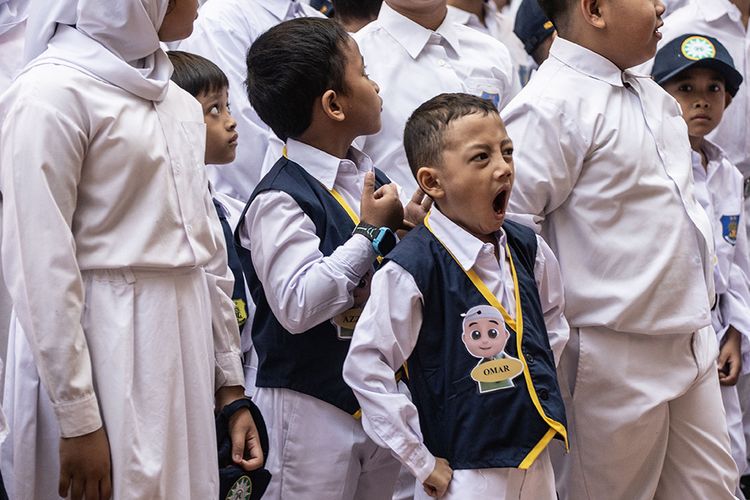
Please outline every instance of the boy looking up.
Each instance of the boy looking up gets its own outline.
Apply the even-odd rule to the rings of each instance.
[[[664,5],[658,0],[544,0],[540,3],[559,33],[538,73],[503,113],[510,134],[517,146],[517,188],[509,206],[512,213],[523,214],[541,230],[558,258],[565,281],[566,315],[571,327],[571,341],[560,365],[572,396],[566,404],[571,432],[571,453],[559,492],[564,499],[731,498],[736,473],[722,414],[704,409],[721,407],[716,362],[718,347],[709,314],[715,299],[713,276],[714,248],[710,222],[695,197],[687,131],[678,104],[649,77],[625,70],[654,57]]]
[[[728,159],[720,148],[706,138],[721,122],[724,111],[738,91],[743,80],[726,48],[716,38],[688,33],[674,39],[659,50],[655,58],[652,76],[680,104],[693,151],[693,173],[696,184],[696,197],[708,214],[713,227],[717,259],[714,274],[718,305],[712,311],[712,324],[721,346],[718,361],[718,372],[733,457],[739,472],[743,472],[747,461],[745,440],[737,383],[740,373],[750,368],[743,360],[750,358],[750,291],[747,286],[750,270],[743,200],[743,176]]]
[[[554,499],[555,487],[547,446],[554,436],[566,439],[564,407],[555,373],[556,361],[568,337],[568,328],[562,313],[564,306],[561,279],[555,258],[543,240],[526,227],[504,220],[513,181],[513,145],[492,102],[465,94],[442,94],[419,106],[406,124],[404,143],[409,163],[421,188],[436,203],[426,220],[401,241],[372,280],[372,298],[365,307],[344,366],[344,375],[362,406],[364,428],[374,441],[390,450],[419,481],[415,499],[430,496],[452,499]],[[412,400],[400,393],[391,374],[406,361]]]
[[[247,87],[250,103],[278,137],[286,142],[285,153],[261,181],[248,202],[235,235],[257,311],[252,326],[253,341],[259,360],[255,401],[268,419],[270,447],[280,452],[270,454],[267,467],[274,476],[265,497],[273,499],[309,498],[312,491],[318,499],[390,499],[400,464],[368,438],[361,426],[357,401],[340,374],[361,303],[369,293],[369,280],[378,256],[387,253],[396,242],[392,231],[401,226],[404,212],[395,185],[382,185],[388,180],[374,169],[368,157],[350,145],[355,137],[379,131],[381,103],[377,84],[368,78],[356,43],[334,20],[306,18],[284,22],[261,35],[247,53]]]

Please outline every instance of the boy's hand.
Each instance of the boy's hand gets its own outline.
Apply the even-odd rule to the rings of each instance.
[[[71,500],[108,500],[111,496],[111,479],[110,452],[107,435],[103,427],[93,432],[82,436],[71,438],[61,438],[59,447],[60,459],[60,476],[58,488],[59,497],[67,497],[69,492]]]
[[[737,383],[742,366],[741,345],[741,334],[731,324],[724,335],[723,343],[720,349],[718,364],[719,380],[721,385],[729,386],[733,386]]]
[[[229,432],[232,443],[232,458],[235,463],[246,471],[251,471],[262,467],[265,463],[258,432],[249,410],[239,410],[231,417],[229,423]],[[216,407],[220,409],[237,400],[245,397],[243,386],[226,386],[218,389],[215,396],[216,400]]]
[[[433,471],[423,484],[424,489],[427,494],[432,497],[439,498],[445,495],[452,477],[453,472],[449,465],[448,461],[443,458],[436,457],[436,463]]]
[[[407,205],[404,208],[404,223],[403,225],[405,229],[411,229],[421,223],[431,208],[434,201],[422,191],[421,188],[417,188]]]
[[[248,409],[243,409],[236,412],[231,418],[229,422],[229,430],[232,442],[232,459],[239,466],[246,471],[251,471],[261,468],[264,464],[264,458],[257,429],[253,419]]]
[[[376,227],[387,227],[394,231],[400,228],[403,222],[404,214],[403,206],[399,200],[398,191],[395,185],[391,184],[384,185],[375,192],[375,177],[374,172],[367,172],[365,176],[360,208],[360,215],[361,221]]]

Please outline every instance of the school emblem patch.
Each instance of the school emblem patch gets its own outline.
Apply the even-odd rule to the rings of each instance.
[[[724,215],[720,218],[722,225],[722,233],[723,239],[732,245],[736,245],[736,240],[739,221],[739,215]]]
[[[482,91],[481,98],[489,101],[492,102],[495,107],[499,106],[500,96],[498,93],[491,93],[484,91]]]
[[[252,482],[249,477],[243,475],[234,483],[226,495],[225,500],[248,500],[251,498],[252,490]]]
[[[683,56],[690,60],[699,60],[709,58],[714,58],[716,55],[716,49],[713,43],[703,36],[691,36],[684,40],[681,46],[681,52]]]

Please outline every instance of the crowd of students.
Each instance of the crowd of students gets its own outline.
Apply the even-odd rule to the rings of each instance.
[[[0,190],[2,198],[0,317],[8,336],[0,431],[0,470],[9,499],[353,499],[745,499],[750,427],[750,263],[745,212],[750,194],[749,0],[332,0],[184,0],[0,0]]]

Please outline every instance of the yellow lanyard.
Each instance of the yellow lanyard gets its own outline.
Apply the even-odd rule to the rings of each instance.
[[[512,255],[506,242],[506,252],[509,258],[514,287],[514,294],[516,305],[516,320],[513,319],[494,294],[489,289],[473,269],[463,270],[467,276],[477,289],[490,304],[501,312],[506,323],[517,335],[519,342],[523,332],[523,324],[520,294],[515,266]],[[424,218],[424,223],[427,228],[459,265],[463,269],[458,260],[443,242],[434,233],[429,223],[429,214]]]

